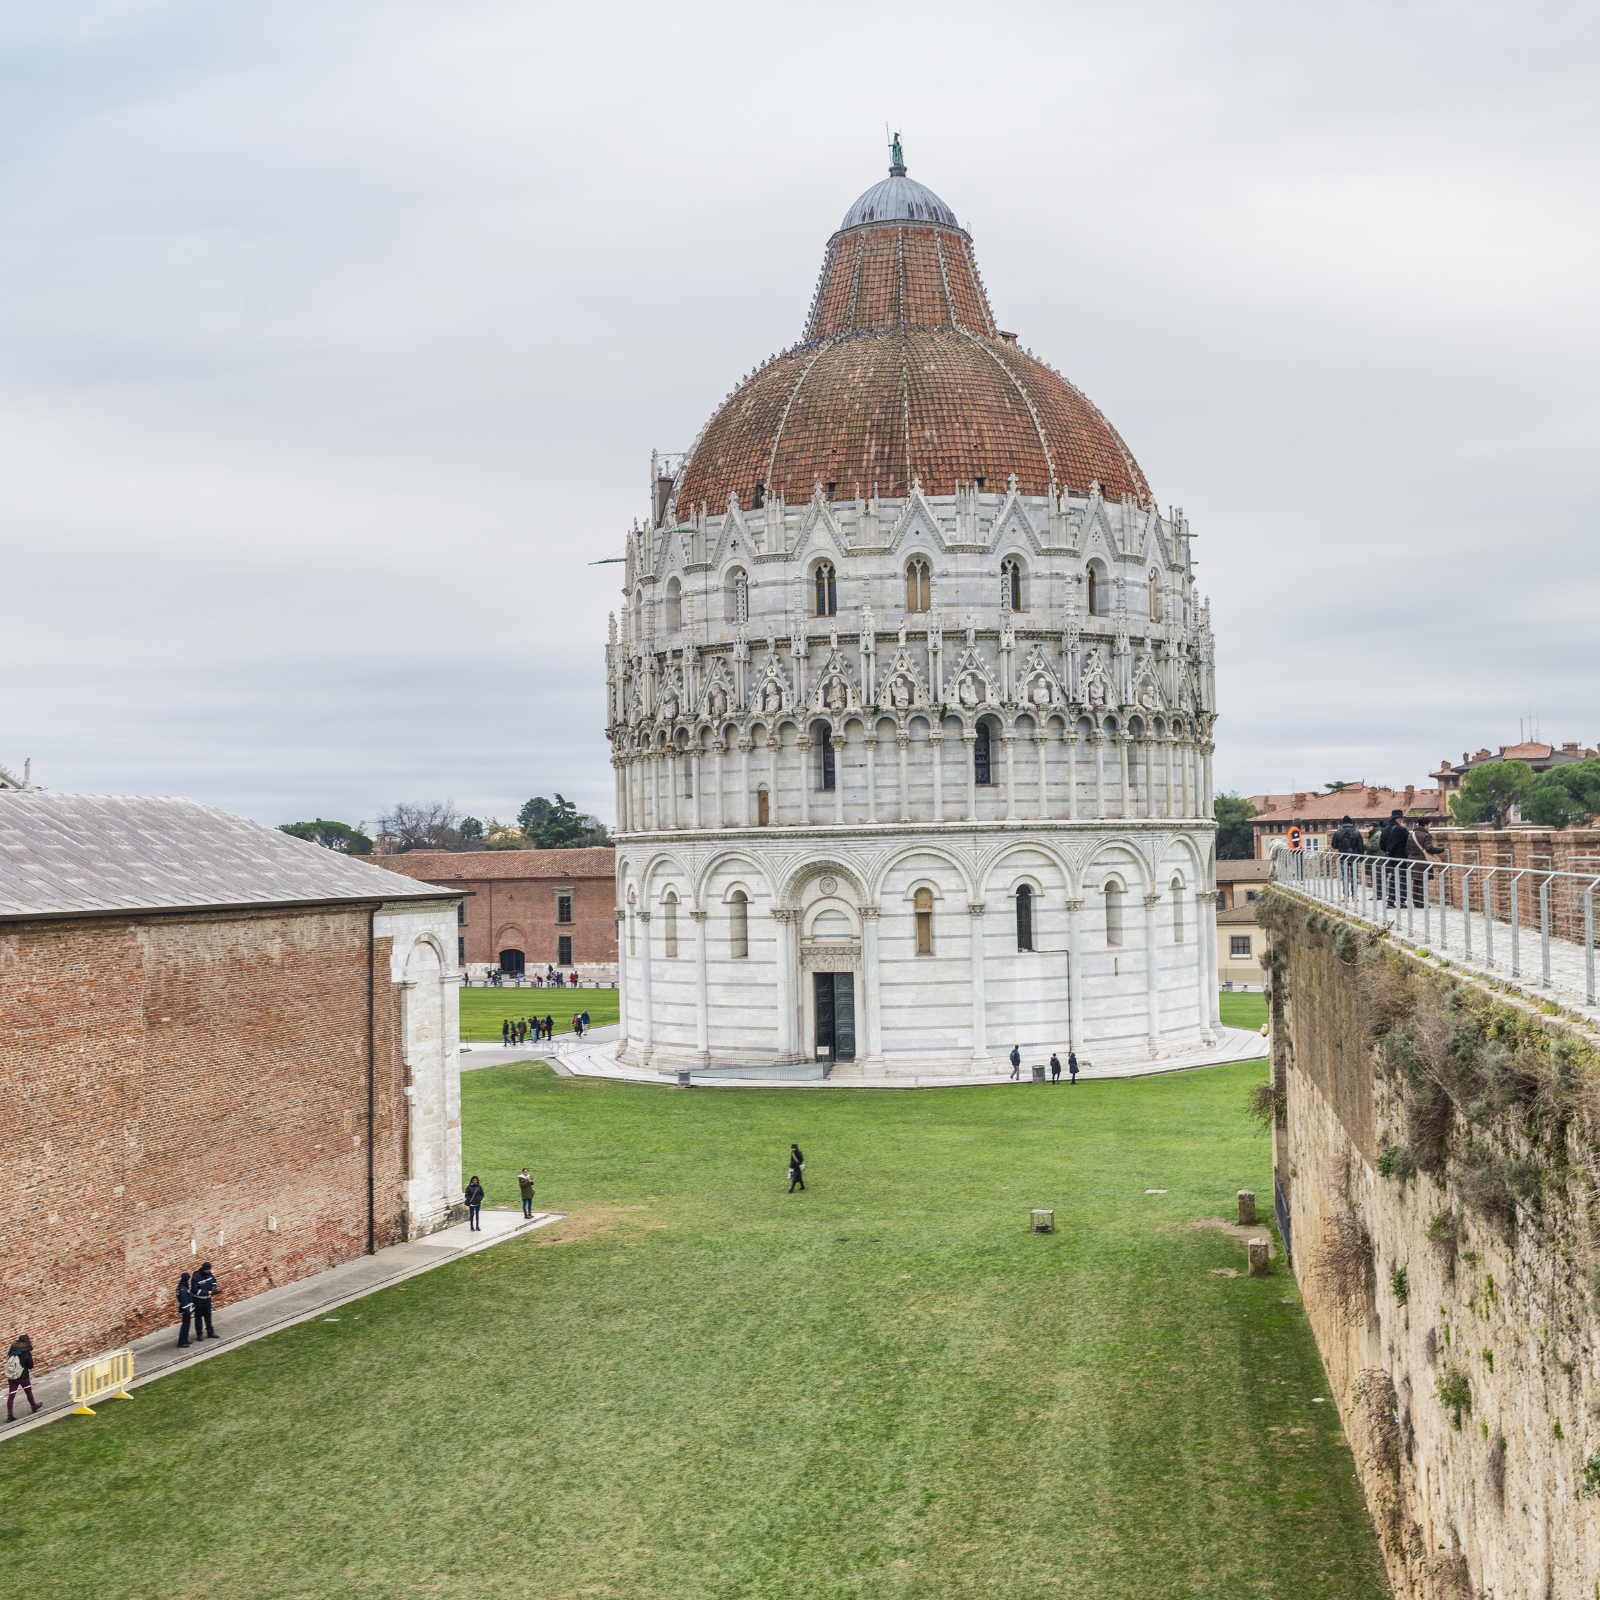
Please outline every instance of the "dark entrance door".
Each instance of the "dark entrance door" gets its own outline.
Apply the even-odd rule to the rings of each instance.
[[[525,961],[523,952],[519,950],[509,949],[500,951],[499,960],[500,971],[506,974],[521,977],[524,973]]]
[[[855,1042],[853,972],[827,973],[813,973],[816,1027],[815,1040],[818,1059],[825,1051],[831,1062],[855,1060]]]

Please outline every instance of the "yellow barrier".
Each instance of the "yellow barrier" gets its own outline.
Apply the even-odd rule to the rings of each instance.
[[[134,1397],[126,1392],[126,1385],[133,1377],[134,1364],[132,1348],[124,1348],[76,1365],[71,1370],[71,1397],[74,1402],[73,1414],[95,1415],[88,1402],[104,1397],[130,1400]]]

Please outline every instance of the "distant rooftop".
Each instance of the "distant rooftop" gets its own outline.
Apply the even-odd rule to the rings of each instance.
[[[214,807],[183,798],[66,795],[37,790],[5,793],[0,799],[0,921],[95,914],[237,908],[438,898],[453,892],[379,873],[370,865]]]

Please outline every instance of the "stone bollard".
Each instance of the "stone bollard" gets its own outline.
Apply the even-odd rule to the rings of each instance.
[[[1254,1191],[1245,1189],[1237,1192],[1238,1224],[1245,1226],[1255,1225],[1256,1221],[1255,1196]]]
[[[1269,1272],[1269,1255],[1270,1247],[1268,1239],[1261,1238],[1248,1240],[1248,1268],[1250,1276],[1266,1276]]]

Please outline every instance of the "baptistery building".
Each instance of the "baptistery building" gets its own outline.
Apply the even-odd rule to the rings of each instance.
[[[1096,405],[996,319],[969,235],[948,203],[908,176],[897,140],[888,177],[858,198],[828,242],[801,339],[741,380],[683,454],[652,459],[650,515],[628,534],[623,607],[608,644],[607,720],[616,780],[621,1060],[660,1069],[838,1077],[990,1072],[1018,1045],[1028,1066],[1070,1047],[1095,1064],[1176,1056],[1210,1044],[1218,1032],[1211,767],[1215,696],[1208,608],[1195,594],[1188,526],[1180,510],[1163,514],[1134,455]]]

